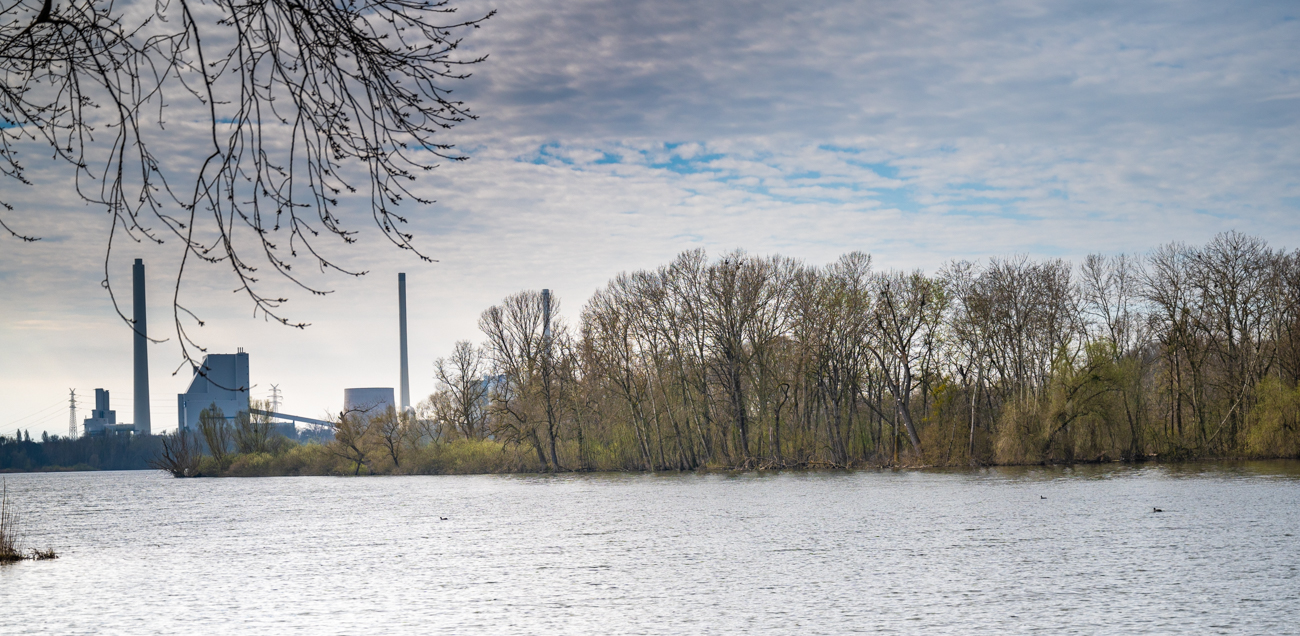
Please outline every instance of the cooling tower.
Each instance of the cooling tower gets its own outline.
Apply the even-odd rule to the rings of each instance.
[[[401,412],[407,411],[410,407],[410,401],[408,363],[407,315],[406,306],[406,278],[404,273],[399,273],[398,280],[399,304],[400,357],[400,401]],[[391,393],[389,400],[391,404]]]
[[[145,287],[145,271],[142,259],[135,259],[133,267],[133,309],[134,331],[134,423],[136,435],[151,435],[151,427],[147,343],[147,333]]]
[[[392,388],[385,387],[383,388],[349,388],[344,390],[344,412],[350,414],[360,414],[367,417],[372,417],[380,414],[386,409],[394,406],[394,392]]]

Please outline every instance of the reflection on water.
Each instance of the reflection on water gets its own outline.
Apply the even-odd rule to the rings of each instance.
[[[950,471],[681,475],[605,475],[177,480],[152,472],[7,475],[10,493],[24,513],[29,544],[56,547],[61,559],[0,567],[0,634],[325,633],[572,634],[837,634],[849,632],[944,633],[1300,633],[1300,461],[1129,467],[1020,468]]]

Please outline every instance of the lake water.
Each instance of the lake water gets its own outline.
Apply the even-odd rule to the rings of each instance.
[[[1300,634],[1300,462],[1274,462],[1219,466],[1049,468],[938,472],[217,479],[177,480],[156,472],[6,475],[10,496],[23,514],[28,546],[54,546],[60,559],[0,566],[0,634],[790,634],[897,633]]]

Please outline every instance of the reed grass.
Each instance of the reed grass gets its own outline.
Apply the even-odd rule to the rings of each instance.
[[[7,498],[7,483],[0,479],[0,562],[11,562],[24,558],[18,547],[18,519]]]
[[[44,550],[33,549],[30,554],[23,552],[20,547],[20,519],[7,498],[7,483],[0,479],[0,563],[8,563],[26,559],[43,560],[56,559],[57,555],[51,547]]]

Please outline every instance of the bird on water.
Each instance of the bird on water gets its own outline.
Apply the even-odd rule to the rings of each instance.
[[[1155,507],[1153,507],[1153,513],[1159,513],[1164,512],[1161,508]]]

